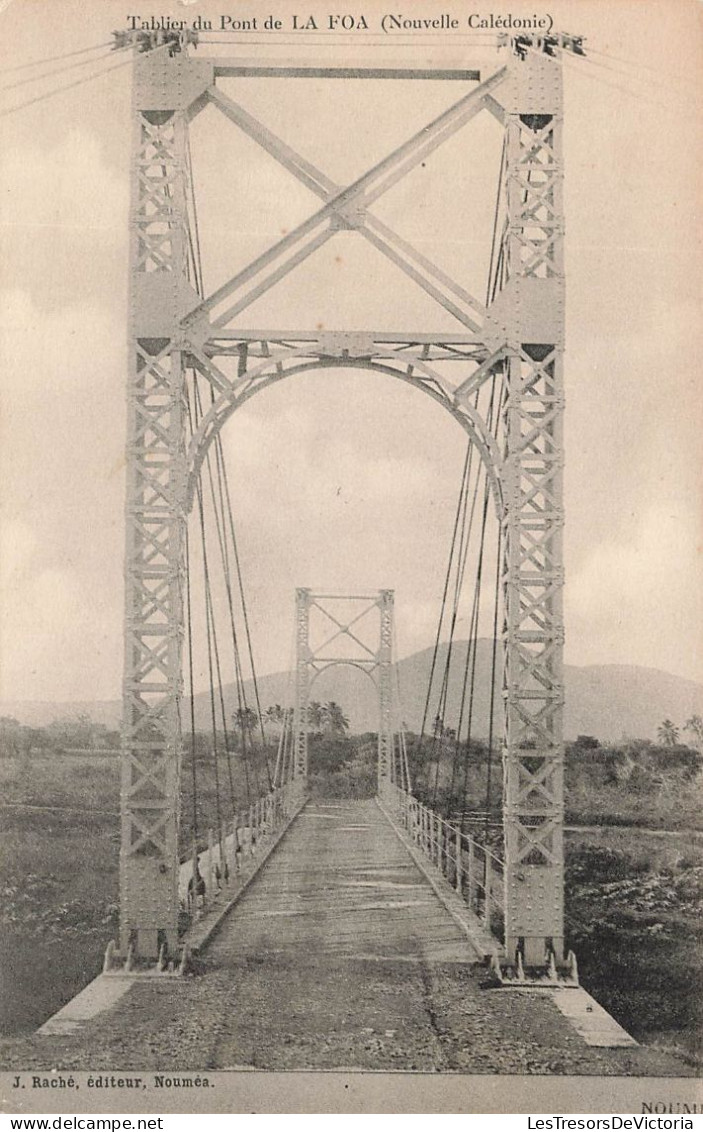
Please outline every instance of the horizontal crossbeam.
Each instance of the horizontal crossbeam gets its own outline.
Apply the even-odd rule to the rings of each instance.
[[[299,60],[223,59],[214,57],[206,61],[213,63],[216,77],[316,78],[331,79],[374,79],[480,81],[482,73],[478,69],[443,65],[438,63],[425,67],[403,67],[396,65],[376,63],[366,65],[356,62],[322,64],[304,62]]]
[[[459,331],[422,333],[410,332],[367,331],[367,336],[380,343],[438,344],[453,345],[475,344],[483,342],[479,335]],[[213,337],[217,340],[229,340],[259,342],[267,340],[271,341],[304,342],[317,342],[321,339],[319,330],[255,329],[244,330],[223,328],[216,331]]]

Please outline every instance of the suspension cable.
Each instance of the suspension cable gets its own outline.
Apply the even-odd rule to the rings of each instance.
[[[235,675],[239,704],[239,717],[247,787],[247,798],[250,805],[249,772],[245,735],[248,731],[257,794],[260,793],[256,761],[253,755],[253,736],[244,686],[244,679],[237,640],[227,544],[225,514],[229,521],[229,530],[236,569],[253,683],[269,790],[274,786],[268,756],[248,615],[232,511],[227,472],[221,438],[218,433],[215,442],[215,464],[218,487],[219,507],[215,495],[210,457],[208,452],[207,463],[210,477],[213,508],[216,518],[229,610],[235,657]],[[186,169],[190,202],[190,210],[187,223],[189,244],[197,292],[203,296],[203,275],[197,204],[192,167],[192,158],[189,134],[186,138]],[[214,401],[214,391],[210,388],[211,400]]]
[[[474,699],[478,636],[482,579],[486,524],[489,496],[489,488],[486,482],[477,570],[474,595],[474,607],[472,632],[473,656],[472,656],[466,741],[466,753],[464,769],[463,796],[461,827],[461,832],[464,833],[465,815],[465,803],[468,787],[469,757],[474,709]],[[469,664],[464,678],[463,699],[466,694],[466,679]]]
[[[196,848],[198,839],[198,788],[196,766],[196,744],[193,656],[192,609],[190,574],[190,551],[188,531],[186,526],[185,535],[186,575],[187,648],[188,656],[191,738],[192,803],[192,840]]]
[[[497,544],[494,596],[494,609],[492,650],[490,680],[490,693],[487,762],[484,829],[484,844],[488,845],[488,837],[490,820],[491,783],[494,729],[495,692],[497,660],[499,599],[500,593],[502,546],[502,533],[499,525]]]
[[[477,467],[468,524],[465,523],[468,500],[469,485],[467,480],[467,493],[460,545],[458,565],[455,586],[453,609],[450,624],[450,631],[442,689],[442,697],[437,710],[442,726],[447,707],[449,682],[455,632],[457,621],[470,542],[472,533],[480,480],[481,463]],[[440,741],[432,800],[432,807],[436,804],[439,785],[439,773],[441,754],[441,741]]]
[[[229,524],[231,542],[233,549],[241,605],[243,614],[249,661],[262,740],[264,757],[269,789],[272,788],[271,770],[267,753],[258,682],[254,660],[251,633],[237,541],[235,530],[228,479],[222,452],[220,447],[220,457],[223,473],[223,481]],[[221,444],[221,439],[218,434],[216,443]]]
[[[292,705],[292,693],[293,675],[296,641],[296,635],[294,630],[291,636],[286,687],[283,706],[283,717],[277,755],[276,766],[274,773],[274,786],[282,786],[284,782],[287,734],[290,727],[290,716],[289,709]]]
[[[215,493],[210,454],[209,451],[206,458],[214,514],[230,615],[236,690],[238,705],[238,713],[236,717],[239,724],[241,737],[242,757],[244,762],[247,805],[251,806],[251,794],[249,769],[249,756],[247,750],[247,737],[248,733],[247,722],[248,711],[234,614],[228,552],[225,537],[224,515],[219,510]],[[194,394],[196,409],[196,428],[202,412],[202,407],[197,374],[194,374]],[[221,697],[222,710],[224,714],[224,696],[222,692]],[[225,732],[227,744],[230,736]]]
[[[393,631],[393,642],[395,661],[393,666],[396,686],[398,717],[398,734],[400,742],[400,752],[401,774],[405,782],[405,791],[409,793],[413,792],[410,777],[407,750],[407,738],[402,708],[403,704],[401,690],[398,655],[397,632],[394,624]]]
[[[15,89],[26,84],[34,82],[40,82],[56,75],[61,74],[82,67],[100,62],[119,52],[108,51],[103,55],[73,63],[39,74],[28,76],[12,82],[0,85],[0,91]],[[124,47],[117,50],[121,53],[131,48]]]
[[[439,648],[441,633],[450,581],[463,500],[470,459],[471,445],[468,443],[463,467],[461,485],[457,502],[449,559],[446,572],[442,597],[440,614],[434,646],[427,691],[417,752],[421,752],[425,733]]]
[[[215,690],[214,651],[217,647],[215,635],[207,546],[203,495],[200,483],[196,487],[196,497],[200,531],[204,579],[207,655],[213,747],[213,763],[215,786],[216,815],[219,845],[222,846],[222,823],[218,755],[218,741],[215,699]],[[198,395],[196,378],[195,393],[195,423],[197,428],[198,418]]]
[[[112,46],[113,40],[100,43],[92,46],[42,59],[32,60],[6,69],[8,73],[19,71],[34,66],[42,66],[55,62]]]
[[[470,637],[468,645],[462,692],[459,726],[457,730],[457,742],[455,752],[457,756],[460,748],[464,708],[468,683],[469,687],[469,707],[464,754],[464,776],[461,813],[461,830],[464,831],[473,717],[476,668],[478,648],[478,632],[482,586],[485,539],[490,491],[487,473],[484,482],[484,491],[480,541],[477,560],[477,569],[472,612]],[[500,423],[504,392],[502,385],[496,408],[496,376],[494,373],[487,415],[488,428],[496,437]],[[493,651],[490,676],[491,686],[489,698],[492,713],[495,679],[496,643],[496,624],[498,604],[498,597],[496,593],[494,611]],[[492,744],[492,714],[489,726],[489,749]],[[500,524],[498,530],[498,540],[500,540]]]
[[[131,56],[121,61],[113,66],[105,68],[91,75],[86,76],[20,103],[11,106],[0,111],[0,118],[4,117],[26,108],[91,81],[104,76],[133,62]],[[162,50],[162,47],[155,50]]]
[[[495,296],[495,285],[492,286],[498,227],[504,174],[507,151],[507,136],[504,132],[496,198],[496,204],[493,223],[491,246],[486,295],[486,306],[489,306]],[[495,266],[497,277],[497,262]]]
[[[449,795],[447,801],[448,805],[454,790],[459,752],[460,738],[464,712],[466,688],[466,672],[468,668],[473,638],[472,634],[475,612],[473,606],[469,624],[469,637],[467,643],[464,680],[461,697],[459,718],[455,738],[455,747],[452,762],[452,771]],[[480,474],[482,467],[478,467],[472,502],[470,524],[467,532],[464,553],[464,569],[462,569],[461,578],[457,580],[457,610],[463,586],[464,573],[468,554],[469,542],[472,535],[474,517],[480,482]],[[487,473],[485,473],[485,491],[487,491]],[[474,592],[474,604],[476,596]]]

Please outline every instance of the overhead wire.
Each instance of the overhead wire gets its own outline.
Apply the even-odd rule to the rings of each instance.
[[[103,61],[117,54],[121,54],[130,49],[132,45],[126,45],[126,46],[93,58],[80,61],[39,74],[33,75],[5,84],[0,85],[0,92],[7,90],[14,89],[32,82],[41,82],[52,77],[78,68],[95,64]]]
[[[609,53],[592,47],[589,42],[584,58],[588,59],[590,55],[595,54],[603,57],[635,68],[639,70],[644,69],[652,71],[654,73],[660,73],[660,69],[644,63],[640,60],[627,59],[623,57],[613,55]]]
[[[113,66],[101,69],[100,71],[36,96],[28,100],[0,110],[0,118],[8,116],[18,111],[34,105],[96,79],[100,78],[133,62],[131,54],[128,58],[122,60]],[[154,50],[163,50],[163,48],[158,48]]]
[[[604,86],[618,91],[627,95],[631,98],[652,106],[660,110],[664,110],[679,115],[686,112],[686,107],[682,105],[677,105],[661,97],[650,97],[645,91],[610,81],[597,72],[587,67],[582,73]],[[693,88],[689,96],[680,88],[676,88],[670,84],[666,84],[662,88],[673,92],[683,98],[696,99],[700,97],[700,93]],[[595,60],[590,60],[585,56],[585,61],[593,67],[604,67],[627,82],[630,78],[629,76]],[[570,63],[578,66],[583,60],[565,53],[565,57]]]
[[[69,52],[36,60],[32,60],[5,69],[7,73],[15,72],[21,70],[34,66],[43,66],[49,63],[61,61],[65,59],[74,57],[111,46],[114,41],[111,40]]]

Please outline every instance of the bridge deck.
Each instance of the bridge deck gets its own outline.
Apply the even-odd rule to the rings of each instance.
[[[320,957],[455,962],[475,961],[476,957],[464,934],[436,896],[374,801],[351,803],[309,803],[294,824],[272,860],[244,896],[220,934],[209,947],[208,958],[217,966],[253,957]]]
[[[688,1075],[693,1071],[675,1057],[642,1048],[601,1050],[590,1047],[556,1006],[550,992],[487,989],[484,968],[472,962],[472,947],[408,854],[375,801],[342,804],[309,803],[228,916],[204,953],[205,977],[133,979],[121,999],[71,1034],[42,1034],[0,1046],[5,1068],[113,1069],[162,1071],[253,1068],[273,1070],[327,1069],[412,1070],[479,1073],[552,1073]]]

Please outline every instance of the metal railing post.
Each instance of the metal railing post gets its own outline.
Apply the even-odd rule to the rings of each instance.
[[[485,858],[485,870],[484,893],[485,900],[483,917],[486,927],[490,929],[491,907],[492,879],[492,870],[490,857],[487,850],[484,850]]]
[[[210,899],[214,891],[215,885],[214,854],[214,844],[213,831],[210,827],[208,831],[208,866],[207,873],[208,877],[207,884],[207,895]]]
[[[475,847],[473,839],[469,835],[468,844],[468,856],[467,879],[467,883],[469,903],[469,907],[473,910],[475,906]]]

